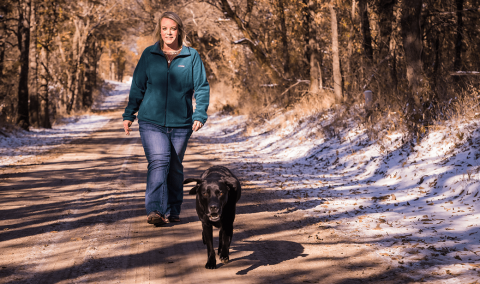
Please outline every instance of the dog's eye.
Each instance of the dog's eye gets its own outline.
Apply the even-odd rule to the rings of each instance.
[[[222,196],[223,194],[223,192],[219,192],[219,196]]]
[[[203,192],[203,195],[206,196],[209,194],[207,192]]]

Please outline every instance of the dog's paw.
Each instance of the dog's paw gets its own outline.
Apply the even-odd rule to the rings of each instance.
[[[211,260],[208,261],[205,266],[206,269],[216,269],[216,261],[214,258],[213,261]]]
[[[220,256],[220,258],[221,262],[225,264],[229,262],[229,256],[228,255],[226,256]]]

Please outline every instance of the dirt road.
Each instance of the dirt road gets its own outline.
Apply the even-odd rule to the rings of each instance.
[[[206,249],[201,240],[201,225],[194,210],[194,197],[187,194],[190,187],[185,187],[185,200],[180,223],[157,227],[147,224],[144,208],[144,193],[147,165],[135,122],[133,136],[124,136],[121,129],[120,112],[107,114],[113,118],[104,128],[85,138],[79,139],[47,153],[0,170],[0,283],[7,283],[401,283],[412,282],[398,270],[383,262],[369,243],[357,241],[322,224],[319,219],[307,219],[295,209],[294,203],[286,202],[279,193],[266,189],[258,190],[240,175],[244,192],[238,206],[229,264],[217,264],[217,270],[206,270],[204,266],[207,260]],[[210,145],[200,145],[193,135],[184,162],[186,177],[196,177],[211,164],[222,164],[222,161],[209,159]],[[214,242],[218,241],[218,230],[214,230]]]

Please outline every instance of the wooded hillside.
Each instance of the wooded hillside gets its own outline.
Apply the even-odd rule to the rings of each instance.
[[[208,77],[214,92],[222,94],[220,102],[249,113],[260,114],[265,106],[286,108],[304,96],[328,97],[337,104],[349,106],[355,103],[363,103],[364,90],[373,90],[372,113],[395,112],[414,129],[425,126],[433,120],[444,119],[452,112],[452,104],[461,101],[470,103],[472,112],[477,108],[480,61],[478,47],[480,43],[479,0],[317,0],[275,0],[142,1],[86,0],[72,1],[4,0],[0,6],[0,75],[0,122],[15,123],[27,130],[31,126],[48,128],[55,117],[89,109],[104,79],[122,80],[131,74],[142,49],[153,43],[148,37],[153,31],[157,17],[166,10],[176,11],[186,24],[189,43],[199,51],[207,67]]]

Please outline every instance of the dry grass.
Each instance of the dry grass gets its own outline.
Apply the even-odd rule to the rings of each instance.
[[[339,134],[345,129],[358,127],[366,129],[366,133],[370,141],[381,144],[389,140],[392,134],[398,133],[402,134],[402,141],[406,142],[419,143],[421,139],[431,131],[445,127],[447,121],[452,125],[463,122],[467,119],[480,118],[480,95],[478,89],[471,87],[464,92],[458,95],[456,99],[436,109],[430,109],[437,119],[417,128],[414,132],[409,126],[409,122],[402,110],[394,109],[375,109],[368,113],[364,110],[363,97],[354,98],[343,104],[334,104],[334,93],[328,90],[318,94],[311,94],[306,92],[287,107],[275,103],[265,104],[263,99],[251,94],[247,100],[233,107],[229,104],[225,105],[226,113],[245,114],[249,117],[246,127],[246,135],[250,135],[282,129],[289,121],[301,125],[307,121],[307,126],[312,128],[312,136],[335,138],[340,138]],[[264,97],[275,95],[265,93]]]
[[[300,118],[308,117],[321,112],[332,107],[335,103],[335,96],[333,92],[329,90],[324,90],[317,94],[313,94],[307,93],[303,96],[293,105],[292,109],[294,114]]]
[[[434,124],[440,124],[446,119],[455,121],[460,120],[472,118],[479,115],[478,113],[480,110],[480,93],[478,89],[472,86],[468,86],[466,90],[459,94],[453,99],[443,105],[440,109],[440,114],[436,120]]]
[[[235,115],[239,113],[238,107],[238,103],[240,100],[241,95],[238,90],[237,90],[230,84],[226,82],[222,81],[217,81],[211,85],[210,98],[210,104],[209,109],[213,112],[224,111],[226,107],[231,110]]]

